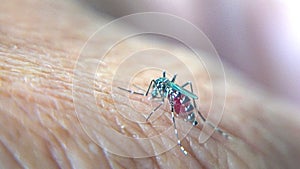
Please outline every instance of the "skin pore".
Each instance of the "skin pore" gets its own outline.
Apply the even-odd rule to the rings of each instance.
[[[89,36],[102,25],[108,22],[103,15],[92,13],[75,2],[69,1],[62,2],[42,1],[5,1],[0,6],[0,94],[1,99],[0,106],[0,168],[295,168],[299,166],[300,148],[299,144],[300,138],[298,132],[300,128],[300,118],[296,109],[288,105],[278,98],[250,85],[245,79],[234,74],[232,70],[227,67],[227,98],[224,114],[219,126],[233,136],[233,140],[226,140],[216,133],[205,144],[199,144],[197,137],[202,125],[193,128],[182,142],[189,154],[185,157],[177,146],[157,156],[142,158],[132,158],[119,156],[106,151],[95,143],[82,128],[75,112],[72,91],[73,72],[81,48]],[[106,122],[113,125],[122,119],[117,113],[114,117],[110,113],[113,101],[108,96],[106,85],[99,85],[97,101],[103,100],[107,106],[103,107],[99,106],[101,111],[105,116]],[[126,129],[129,134],[134,131],[141,135],[147,135],[141,127],[122,121],[126,125]],[[109,69],[105,69],[100,73],[101,79],[99,84],[104,84],[110,81],[109,77],[114,73]],[[199,87],[201,92],[207,92],[205,85],[206,81],[204,77],[205,72],[200,72],[196,76],[201,77],[203,87]],[[114,55],[120,55],[130,49],[132,44],[125,44]],[[209,99],[204,98],[201,109],[205,113],[209,108]],[[112,37],[115,29],[97,44],[106,46],[106,40]],[[110,140],[117,147],[126,149],[121,140]],[[113,59],[106,62],[116,67],[117,61]],[[130,151],[138,151],[144,147],[138,145]],[[97,127],[97,123],[91,119],[90,125]],[[80,86],[83,95],[87,86]],[[144,104],[141,99],[136,99],[136,103]],[[170,114],[164,113],[163,118],[169,118]],[[171,122],[167,120],[166,124],[161,125],[170,126]],[[124,92],[118,91],[118,95],[125,95]],[[108,133],[100,133],[103,138]],[[148,76],[141,80],[149,81]],[[142,44],[145,42],[141,41],[135,43]],[[83,100],[82,105],[87,104]]]

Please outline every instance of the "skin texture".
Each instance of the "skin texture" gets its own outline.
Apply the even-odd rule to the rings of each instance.
[[[71,1],[62,2],[44,1],[3,1],[0,7],[0,96],[0,126],[0,168],[295,168],[299,167],[300,147],[300,137],[298,133],[300,126],[299,110],[270,94],[261,90],[226,67],[227,79],[227,97],[225,109],[222,120],[219,126],[231,135],[232,139],[226,140],[216,133],[205,144],[199,144],[197,137],[202,125],[193,128],[183,140],[183,144],[189,153],[186,157],[175,147],[157,156],[142,158],[129,158],[110,153],[96,144],[82,128],[75,112],[72,91],[73,73],[81,48],[89,36],[102,25],[107,22],[104,15],[91,13],[85,8]],[[108,68],[99,72],[100,80],[95,83],[99,86],[96,93],[97,102],[106,122],[117,129],[117,123],[123,123],[126,127],[125,134],[130,135],[137,132],[139,136],[148,136],[144,129],[125,121],[117,114],[112,114],[113,103],[109,96],[109,90],[105,85],[111,81],[112,69]],[[118,56],[131,49],[136,45],[147,43],[141,40],[135,43],[125,44],[111,54]],[[205,87],[208,82],[205,78],[205,72],[198,72],[197,76],[201,77],[202,82],[201,92],[208,92],[210,87]],[[119,30],[113,30],[97,44],[106,45],[106,40],[112,37]],[[209,108],[209,99],[204,97],[201,109],[205,114]],[[161,117],[166,119],[166,123],[160,124],[161,128],[171,125],[170,114],[165,114]],[[121,140],[110,140],[116,147],[128,149]],[[105,65],[117,66],[117,59],[108,59]],[[91,126],[97,127],[98,123],[90,118],[86,118]],[[138,145],[130,150],[137,151],[144,148]],[[150,79],[144,76],[145,83],[140,83],[145,87]],[[134,97],[137,103],[144,104],[144,100]],[[83,96],[86,88],[84,84],[80,88]],[[99,132],[100,136],[104,138],[109,134]],[[124,92],[118,91],[117,95],[125,96]],[[150,123],[150,131],[156,132],[152,127]],[[122,104],[122,100],[117,100],[118,104]],[[101,100],[106,106],[101,107]],[[88,104],[83,100],[82,105]],[[170,144],[175,142],[168,140]]]

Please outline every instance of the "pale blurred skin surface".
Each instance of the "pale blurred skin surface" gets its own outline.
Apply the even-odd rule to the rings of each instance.
[[[204,144],[199,144],[194,133],[200,132],[201,126],[195,127],[183,141],[183,143],[190,155],[185,158],[177,147],[157,156],[146,158],[127,158],[108,153],[94,143],[82,129],[75,113],[72,97],[72,74],[80,49],[88,37],[100,26],[107,22],[103,16],[90,13],[76,3],[69,1],[63,3],[32,1],[3,1],[0,9],[0,40],[1,44],[0,49],[0,84],[1,88],[0,117],[1,122],[0,137],[0,162],[1,168],[295,168],[299,167],[300,148],[299,144],[300,138],[298,132],[300,128],[300,120],[297,109],[286,104],[278,98],[259,90],[252,86],[246,85],[247,81],[241,77],[233,75],[233,71],[228,68],[228,95],[224,115],[219,126],[225,130],[233,136],[233,140],[225,141],[217,133]],[[105,39],[110,39],[109,33],[99,44],[105,45]],[[117,146],[123,147],[121,140],[114,140]],[[204,99],[203,110],[207,109]],[[130,48],[130,43],[123,50]],[[199,72],[198,76],[202,76],[203,72]],[[112,119],[119,117],[107,117]],[[207,89],[203,88],[203,93]],[[112,59],[111,64],[115,63]]]
[[[223,60],[226,61],[250,78],[258,82],[268,90],[281,96],[297,104],[300,104],[300,91],[298,87],[300,84],[300,70],[298,66],[300,61],[299,57],[300,53],[299,47],[300,43],[300,23],[298,18],[300,17],[299,6],[299,2],[291,0],[271,0],[263,1],[259,0],[245,1],[238,1],[232,0],[226,1],[210,0],[212,1],[198,0],[183,1],[179,0],[167,1],[139,1],[134,3],[130,0],[125,0],[121,1],[115,0],[86,0],[87,4],[97,11],[107,13],[115,17],[119,17],[140,12],[161,12],[175,15],[183,18],[191,22],[205,32],[214,45]]]

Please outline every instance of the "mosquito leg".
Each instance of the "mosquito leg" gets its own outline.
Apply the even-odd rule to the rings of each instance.
[[[231,138],[230,137],[230,135],[229,134],[225,132],[221,129],[215,126],[215,125],[208,121],[208,124],[218,132],[224,137],[227,139]]]
[[[152,79],[149,85],[146,93],[145,92],[145,96],[147,96],[151,87],[153,83],[155,84],[157,83],[153,80]]]
[[[219,133],[224,137],[227,139],[230,137],[229,134],[228,134],[221,129],[215,126],[215,125],[208,121],[206,119],[201,113],[198,109],[196,104],[195,99],[193,99],[193,103],[196,110],[203,121],[204,122],[206,122]],[[193,91],[192,82],[187,82],[183,85],[181,86],[184,87],[188,85],[190,86],[190,89],[193,94]]]
[[[174,106],[175,105],[171,104],[171,109],[172,119],[174,127],[174,132],[177,139],[177,143],[180,147],[180,148],[184,155],[187,155],[187,152],[182,145],[180,140],[178,136],[178,132],[175,121],[174,110]]]
[[[177,74],[174,74],[173,78],[172,78],[171,82],[174,82],[177,76]]]
[[[145,94],[146,92],[147,91],[143,89],[135,84],[133,84],[134,87],[144,92]]]
[[[123,87],[118,87],[119,89],[129,92],[131,94],[143,95],[143,96],[146,94],[138,92],[128,89],[122,88]]]
[[[157,110],[162,106],[164,102],[162,100],[161,102],[157,107],[153,109],[149,115],[147,116],[146,121],[148,121],[148,120],[156,110]]]
[[[131,94],[135,94],[140,95],[147,96],[152,85],[152,83],[156,83],[154,82],[156,81],[152,80],[148,87],[148,88],[146,93],[137,92],[129,89],[121,88],[123,87],[118,87],[119,89],[129,92]]]

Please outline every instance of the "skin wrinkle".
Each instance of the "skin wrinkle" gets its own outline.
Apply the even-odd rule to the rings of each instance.
[[[126,168],[123,166],[132,166],[133,168],[137,168],[136,167],[135,163],[132,162],[135,160],[131,159],[130,160],[127,158],[119,158],[119,157],[114,155],[110,155],[111,158],[109,159],[112,160],[116,163],[114,163],[112,168],[120,168],[118,167]]]
[[[53,132],[51,132],[51,130],[53,131],[54,127],[53,123],[59,124],[57,125],[61,126],[61,129],[59,130],[63,131],[61,130],[65,131],[60,133],[64,133],[64,137],[67,138],[69,134],[65,134],[68,133],[68,129],[67,129],[61,125],[54,120],[53,120],[51,124],[51,126],[44,127],[45,124],[43,123],[40,122],[42,121],[38,121],[40,125],[38,126],[40,126],[45,130],[47,134],[43,136],[41,136],[45,139],[45,143],[46,141],[48,146],[49,144],[49,142],[53,142],[50,138],[50,136],[54,135],[54,137],[56,137],[58,136],[55,136]],[[64,139],[58,139],[62,141]],[[47,146],[49,150],[50,149],[51,148]],[[54,161],[57,163],[58,163],[58,161]],[[34,131],[36,130],[31,130]],[[52,141],[47,141],[50,140]],[[50,154],[53,155],[52,153]],[[52,148],[54,148],[53,146]],[[53,159],[55,159],[54,157]],[[49,151],[51,152],[50,150]]]
[[[158,143],[154,141],[156,140],[151,140],[150,142],[152,146],[152,153],[153,152],[155,152],[155,149],[153,147],[156,147],[153,145]],[[151,131],[156,133],[154,134],[155,136],[159,134],[160,134],[156,129],[155,131],[155,127],[148,125],[151,127]],[[161,142],[163,142],[163,138],[159,138]],[[140,128],[143,129],[143,126],[139,125]],[[146,133],[145,129],[143,132]],[[148,138],[150,137],[146,137],[144,138]]]
[[[198,145],[193,145],[192,148],[192,152],[190,153],[194,153],[196,158],[201,164],[203,167],[204,168],[211,168],[214,167],[207,164],[210,163],[206,160],[202,160],[205,159],[209,159],[207,158],[206,157],[209,157],[209,153],[205,153],[207,152],[202,150],[201,149]],[[205,154],[205,157],[202,155],[201,154]],[[199,152],[200,150],[200,153]]]
[[[19,165],[20,167],[25,168],[24,164],[22,160],[20,160],[19,155],[20,154],[16,153],[15,148],[12,146],[10,144],[8,140],[9,139],[11,139],[10,133],[9,133],[5,136],[10,137],[10,138],[4,138],[3,134],[5,133],[2,133],[1,137],[1,141],[7,148],[12,154]],[[2,129],[6,127],[7,126],[3,126],[4,123],[2,121],[0,124]],[[9,165],[8,163],[7,165]]]
[[[49,142],[48,142],[50,146],[48,147],[50,150],[51,154],[56,161],[56,162],[60,168],[71,168],[71,163],[67,156],[66,152],[61,150],[64,150],[64,147],[61,142],[53,132],[54,131],[49,130],[49,131],[51,134],[51,139],[49,139]]]
[[[238,159],[236,160],[237,162],[235,163],[242,163],[246,166],[249,165],[244,162],[246,160],[242,159],[239,155],[238,157],[238,154],[230,149],[229,149],[227,153],[225,153],[226,159],[227,159],[226,162],[227,163],[226,166],[228,165],[229,167],[228,160],[228,156],[232,156],[236,158],[234,159]],[[219,165],[221,165],[220,163]]]
[[[228,161],[228,154],[226,154],[226,157],[224,158],[226,158],[224,166],[228,166],[229,169],[231,168]],[[220,165],[220,164],[219,163],[219,165]]]
[[[274,154],[274,155],[278,155],[278,153],[271,152],[273,153],[273,154],[269,154],[269,152],[265,152],[260,150],[263,149],[256,146],[261,144],[256,144],[260,142],[260,139],[256,139],[256,143],[253,143],[249,142],[250,146],[252,143],[252,147],[259,151],[260,151],[264,154],[266,154],[266,157],[272,157],[273,155]],[[242,138],[249,135],[249,133],[246,134],[248,135],[246,135],[242,132],[240,135]],[[268,125],[266,125],[260,127],[256,125],[252,125],[256,127],[253,128],[264,128]],[[268,104],[268,103],[270,99],[268,100],[264,100],[264,102],[265,102],[267,106]],[[256,121],[255,119],[251,120],[249,120],[247,119],[248,122],[253,122],[251,121],[255,122]],[[247,130],[249,132],[251,131],[251,127],[250,126]],[[247,140],[252,140],[248,138],[244,138],[246,139],[242,139],[246,141]],[[253,101],[252,103],[261,102],[259,101]],[[248,125],[246,124],[242,126],[240,127],[244,127]],[[272,129],[267,129],[267,131],[272,131]],[[262,115],[259,115],[255,117],[259,117]],[[263,134],[262,134],[262,136],[268,136]],[[267,122],[271,119],[267,120],[265,121]],[[260,130],[257,130],[257,132],[260,132]],[[275,121],[279,122],[275,119],[274,121]],[[271,112],[275,112],[277,111],[273,111]],[[271,159],[267,160],[267,161],[271,161],[269,160]],[[285,164],[281,164],[279,165],[283,165]],[[263,112],[268,112],[266,111],[265,111]],[[243,120],[242,123],[244,123]],[[246,132],[246,130],[244,130],[244,131]],[[275,157],[274,157],[272,158],[277,158]],[[279,158],[277,159],[282,159],[280,158]],[[275,116],[274,113],[273,115]],[[275,146],[276,147],[279,145]],[[262,113],[261,111],[260,113]],[[232,124],[234,124],[233,122]],[[243,131],[242,129],[241,132],[242,131]],[[269,134],[271,134],[270,132]],[[243,136],[244,134],[245,136]],[[278,144],[277,142],[276,144]],[[267,144],[266,146],[268,146]],[[277,110],[278,112],[278,109]],[[250,136],[251,137],[251,134]],[[278,140],[278,137],[277,138]]]
[[[193,152],[198,155],[197,151],[202,151],[200,152],[206,151],[205,153],[206,155],[210,154],[214,157],[211,157],[211,159],[219,159],[220,155],[219,153],[222,149],[223,152],[227,152],[223,155],[226,156],[227,156],[230,154],[235,157],[239,159],[240,159],[241,162],[246,161],[243,159],[239,157],[241,157],[245,155],[237,154],[236,153],[237,151],[233,149],[232,149],[231,145],[226,144],[228,143],[223,144],[222,140],[217,139],[215,140],[207,140],[209,141],[205,143],[205,149],[203,150],[199,150],[197,146],[199,145],[191,144],[192,149],[193,147]],[[213,150],[216,148],[218,149],[214,150],[219,154],[217,156],[213,155],[211,150]],[[193,129],[189,134],[190,135],[196,134],[197,133],[201,131],[196,131],[196,133]],[[200,162],[201,160],[203,164],[207,163],[207,161],[202,161],[202,158],[198,157],[197,157]],[[192,143],[197,139],[190,138],[190,143]],[[232,143],[230,144],[235,145],[233,142],[239,141],[237,140],[231,140]],[[219,136],[215,133],[213,137]],[[249,150],[245,152],[251,152],[250,148]],[[245,144],[244,146],[240,146],[243,147],[247,147]],[[214,143],[216,142],[219,142],[219,144]],[[201,130],[197,128],[196,128],[196,130]],[[212,165],[215,162],[211,162]],[[222,166],[217,167],[220,168],[224,166]],[[255,168],[255,165],[254,167],[251,168]],[[249,157],[251,157],[250,154]],[[254,154],[253,151],[252,153]],[[195,143],[197,143],[196,141]],[[248,160],[250,160],[249,158]]]
[[[107,162],[108,162],[109,166],[109,168],[114,168],[113,165],[113,163],[111,159],[110,159],[107,151],[104,151],[105,155],[103,156],[105,157]]]
[[[190,156],[188,161],[189,161],[187,164],[188,168],[200,168],[198,169],[203,168],[204,168],[202,164],[195,158],[194,154],[191,154],[191,158]]]
[[[10,150],[8,146],[3,143],[2,139],[0,139],[1,148],[0,151],[1,153],[0,154],[1,160],[0,158],[1,163],[0,164],[1,168],[15,168],[15,169],[19,168],[23,168],[22,164],[19,161],[19,160],[15,158],[14,153]],[[1,157],[4,156],[6,157]]]
[[[59,168],[59,165],[55,159],[54,159],[48,146],[49,145],[48,142],[47,138],[38,134],[39,133],[33,130],[31,130],[29,131],[32,136],[34,136],[32,140],[33,140],[33,144],[38,145],[36,142],[36,140],[39,140],[40,143],[38,143],[43,145],[41,146],[36,146],[39,147],[43,147],[43,150],[42,151],[44,152],[45,156],[49,157],[48,160],[49,162],[42,165],[48,166],[52,168]],[[39,156],[41,151],[38,151],[34,150],[34,154],[37,156]],[[34,139],[37,138],[39,139]]]
[[[143,126],[142,126],[139,124],[138,123],[139,130],[143,131],[141,132],[142,133],[146,133],[145,130],[143,130]],[[150,152],[155,152],[154,147],[153,149],[154,145],[153,147],[154,143],[153,142],[155,141],[151,140],[150,142],[152,146],[151,149],[153,150]],[[145,135],[145,134],[141,137],[146,138],[147,138]],[[147,152],[149,150],[144,149],[144,152]],[[153,129],[152,127],[152,130],[153,131],[156,131],[154,130]],[[143,148],[142,146],[141,148]]]
[[[57,140],[51,131],[51,129],[46,127],[44,127],[43,123],[40,123],[40,125],[43,129],[47,131],[48,134],[46,136],[42,136],[44,139],[46,143],[48,151],[49,151],[51,155],[50,158],[52,158],[55,163],[56,163],[58,168],[62,168],[61,163],[60,165],[60,160],[57,159],[51,150],[52,149],[54,148],[53,144],[50,143],[53,143],[53,139],[50,139],[54,137],[56,140],[57,142]],[[52,122],[56,123],[55,122],[52,117]],[[63,167],[66,168],[66,167],[67,166]],[[70,168],[70,167],[71,166],[67,167]],[[40,120],[39,122],[41,122]],[[49,146],[50,145],[52,146]]]
[[[36,100],[34,100],[32,101],[38,104],[33,107],[29,107],[27,103],[22,103],[22,98],[21,101],[17,101],[17,99],[16,95],[12,95],[11,98],[13,98],[13,99],[18,106],[19,107],[25,112],[27,112],[28,117],[35,117],[35,115],[37,115],[37,118],[33,119],[35,120],[30,122],[36,122],[43,126],[48,124],[51,129],[52,126],[56,126],[53,124],[58,124],[64,129],[67,131],[67,130],[64,125],[63,125],[59,122],[64,122],[62,121],[56,121],[60,118],[58,118],[58,113],[61,109],[57,106],[59,104],[52,104],[53,102],[57,102],[53,99],[49,99],[51,98],[47,96],[47,99],[41,99],[41,97],[40,96],[44,97],[41,95],[40,95],[36,96],[40,99]],[[37,112],[37,109],[38,107],[46,109],[50,107],[52,108],[51,112],[56,112],[54,113],[52,113],[51,116],[49,116],[53,119],[53,123],[46,123],[42,121],[41,120],[38,115],[38,113],[32,116],[31,113]],[[25,95],[20,95],[21,97],[32,96],[32,94],[28,94],[28,93]],[[50,115],[47,111],[50,111],[45,109],[43,113],[48,113],[47,115]],[[31,101],[33,100],[30,100],[26,99],[26,100]],[[42,100],[44,101],[40,102]],[[56,116],[52,116],[55,115],[56,114]],[[57,122],[59,123],[55,123],[56,122]],[[66,110],[65,108],[64,110]],[[33,120],[32,118],[31,120]],[[47,129],[46,127],[45,129]]]
[[[63,133],[64,137],[63,135],[64,138],[70,137],[70,135],[65,127],[58,123],[55,124],[58,124],[61,128],[59,132],[55,132],[57,127],[49,126],[45,127],[45,130],[47,130],[49,134],[47,136],[48,140],[49,138],[48,144],[52,146],[47,148],[52,149],[56,149],[53,143],[55,142],[57,146],[57,142],[59,146],[62,150],[66,150],[64,145],[67,145],[64,143],[62,143],[64,139],[60,138],[59,137],[60,134],[58,133]],[[63,166],[65,167],[61,167],[63,168],[71,168],[71,163],[68,159],[66,153],[66,151],[56,150],[61,152],[59,153],[62,154],[63,159],[67,159],[65,164],[68,164]],[[63,165],[61,161],[62,160],[57,160],[57,162],[59,166]],[[54,156],[53,151],[50,151],[54,159],[57,159],[55,155]],[[55,120],[53,120],[53,123],[55,123]],[[67,137],[65,136],[68,135]],[[42,124],[41,126],[43,126]]]
[[[275,141],[272,137],[275,138],[274,136],[270,135],[270,136],[262,134],[263,135],[256,136],[256,139],[261,142],[264,142],[265,144],[260,146],[264,146],[267,150],[270,149],[277,151],[277,153],[271,152],[275,154],[274,155],[269,153],[270,152],[262,152],[263,155],[264,153],[266,157],[271,158],[277,158],[273,156],[275,155],[279,155],[281,153],[278,150],[279,147],[278,146],[280,141],[276,141],[276,142],[277,146],[273,146],[271,140]],[[265,126],[257,125],[251,125],[251,124],[247,126],[255,126],[254,130],[252,132],[255,137],[256,134],[254,133],[261,132],[263,131],[261,130],[262,129],[266,127]],[[254,143],[248,143],[258,150],[262,149],[261,148],[256,146],[258,145]],[[251,136],[251,130],[248,129],[248,133],[249,132],[247,137]],[[283,165],[284,165],[283,161],[278,164]],[[282,158],[281,158],[276,161],[281,161]],[[245,125],[247,125],[247,122],[245,122]],[[278,137],[276,137],[276,140],[278,140]],[[259,130],[256,130],[260,128],[262,128]],[[245,140],[250,140],[246,138]],[[269,131],[268,128],[267,131]],[[285,165],[287,165],[286,163]],[[271,141],[268,141],[269,140]]]
[[[24,126],[22,130],[18,131],[17,130],[18,134],[16,136],[11,133],[4,133],[3,132],[4,136],[2,136],[2,141],[5,140],[7,141],[5,141],[8,146],[9,147],[18,147],[23,145],[30,140],[23,140],[23,138],[30,134],[37,145],[44,142],[40,142],[40,138],[35,136],[29,129],[25,129]],[[36,156],[35,151],[35,149],[28,149],[28,147],[24,147],[21,151],[18,151],[18,148],[15,148],[14,153],[15,154],[17,154],[17,157],[16,157],[25,168],[30,166],[32,167],[38,165],[38,163],[41,161],[35,161],[31,158],[33,158]],[[2,126],[1,128],[11,128],[12,125],[10,124],[16,124],[15,123],[5,122],[0,123],[6,126]],[[20,140],[19,141],[18,143],[9,142],[15,137],[16,137]],[[45,153],[48,154],[44,151],[45,150],[40,148],[38,152],[42,154],[40,155],[45,155]],[[49,166],[51,166],[48,160],[43,162],[46,164],[48,163]],[[28,152],[29,153],[25,155],[24,150]],[[27,158],[27,155],[28,155],[30,154],[29,158]],[[18,145],[16,146],[11,146],[13,145]]]

